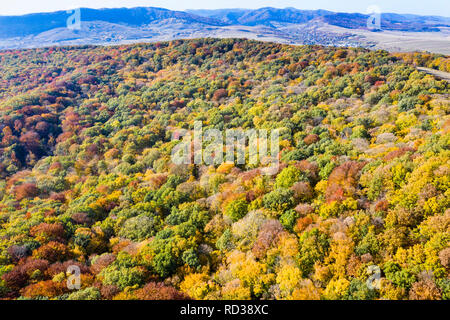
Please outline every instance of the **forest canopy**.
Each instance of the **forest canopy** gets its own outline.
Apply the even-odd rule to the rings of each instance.
[[[417,70],[417,65],[449,72],[450,57],[423,53],[394,54],[357,48],[339,48],[316,46],[294,46],[235,39],[198,39],[192,40],[106,47],[89,46],[0,51],[0,299],[54,299],[67,300],[130,299],[152,300],[167,299],[450,299],[450,150],[449,83]],[[272,176],[264,175],[255,164],[177,165],[171,162],[172,134],[179,129],[192,130],[197,120],[207,129],[282,129],[279,170]],[[80,290],[67,288],[70,266],[76,266],[81,272]]]

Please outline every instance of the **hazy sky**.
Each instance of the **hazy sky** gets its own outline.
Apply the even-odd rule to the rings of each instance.
[[[248,0],[244,1],[240,0],[0,0],[0,15],[10,15],[61,10],[65,10],[69,8],[80,7],[102,8],[107,7],[124,7],[149,6],[162,7],[175,10],[196,9],[235,8],[258,8],[268,6],[281,8],[290,7],[294,7],[300,9],[327,9],[332,11],[351,12],[365,12],[368,7],[372,5],[376,5],[384,12],[409,13],[428,15],[438,15],[450,17],[450,0],[313,0]]]

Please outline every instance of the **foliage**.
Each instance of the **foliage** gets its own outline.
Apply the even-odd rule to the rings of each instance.
[[[450,151],[449,84],[414,69],[417,65],[449,72],[449,57],[424,53],[391,53],[354,48],[338,48],[315,46],[293,46],[237,39],[197,39],[134,45],[66,47],[0,51],[0,299],[146,299],[450,299],[450,209]],[[263,175],[262,164],[230,162],[208,166],[201,164],[173,164],[170,156],[176,144],[171,138],[180,128],[192,132],[195,121],[201,121],[204,129],[280,129],[280,167],[274,176]],[[82,288],[73,292],[66,287],[70,266],[80,267]],[[380,268],[380,288],[366,286],[375,266]]]

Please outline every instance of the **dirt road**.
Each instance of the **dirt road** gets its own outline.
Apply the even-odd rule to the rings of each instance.
[[[428,68],[421,67],[417,67],[418,70],[432,75],[440,79],[445,80],[448,82],[450,82],[450,73],[445,72]]]

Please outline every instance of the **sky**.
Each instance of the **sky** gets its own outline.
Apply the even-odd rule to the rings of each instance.
[[[358,12],[365,13],[369,7],[375,5],[379,7],[382,12],[409,13],[424,15],[437,15],[450,17],[450,0],[313,0],[248,0],[244,1],[240,0],[0,0],[0,15],[17,15],[29,13],[46,12],[82,7],[99,8],[126,7],[146,6],[161,7],[174,10],[199,9],[236,8],[257,8],[270,6],[279,8],[292,7],[300,9],[326,9],[331,11],[344,12]]]

